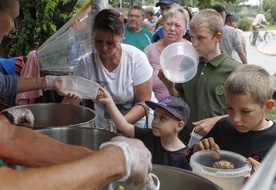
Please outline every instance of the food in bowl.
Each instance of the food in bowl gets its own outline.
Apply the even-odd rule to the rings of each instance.
[[[222,169],[234,169],[234,164],[232,162],[224,160],[219,160],[221,161],[216,161],[212,166],[213,168]]]

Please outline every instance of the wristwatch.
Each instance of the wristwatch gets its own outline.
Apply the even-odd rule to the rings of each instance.
[[[13,115],[11,114],[7,111],[4,111],[0,113],[2,114],[9,120],[11,124],[14,124],[14,120],[15,120]]]

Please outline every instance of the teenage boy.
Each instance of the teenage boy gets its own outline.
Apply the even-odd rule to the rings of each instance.
[[[191,131],[196,127],[195,132],[204,135],[208,132],[219,119],[227,116],[227,108],[225,104],[224,89],[225,82],[232,71],[241,64],[234,60],[228,57],[225,53],[220,51],[219,44],[222,38],[223,27],[224,23],[219,14],[214,9],[203,9],[193,17],[190,22],[190,31],[192,44],[198,53],[200,59],[195,77],[188,82],[175,84],[167,79],[165,77],[161,69],[159,75],[160,79],[164,82],[170,92],[171,95],[183,98],[186,103],[190,106],[191,114],[188,122],[183,130],[179,134],[180,139],[187,143],[189,140]]]

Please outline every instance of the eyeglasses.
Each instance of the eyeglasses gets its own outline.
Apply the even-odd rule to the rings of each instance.
[[[140,19],[142,16],[141,15],[137,15],[129,14],[128,16],[129,18],[133,18]]]

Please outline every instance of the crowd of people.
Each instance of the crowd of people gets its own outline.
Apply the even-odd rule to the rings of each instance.
[[[136,185],[145,186],[150,180],[148,176],[154,163],[190,170],[189,159],[192,154],[201,150],[229,150],[243,155],[252,166],[256,170],[276,140],[275,122],[265,119],[264,114],[268,113],[274,108],[273,91],[273,77],[262,67],[247,63],[246,48],[241,31],[236,29],[237,17],[220,5],[214,5],[208,9],[204,9],[193,15],[186,7],[182,7],[180,0],[160,0],[155,6],[160,6],[161,16],[156,18],[153,9],[149,7],[144,9],[140,6],[134,6],[129,9],[125,24],[121,14],[113,9],[103,9],[96,14],[93,26],[94,47],[92,51],[80,58],[73,74],[98,83],[100,87],[97,97],[94,101],[93,109],[98,113],[94,127],[109,130],[115,129],[125,137],[116,137],[101,145],[101,149],[94,151],[83,147],[64,144],[46,136],[16,125],[32,125],[35,118],[28,109],[8,109],[0,113],[0,158],[7,164],[17,164],[29,167],[40,167],[18,172],[4,166],[0,168],[0,186],[6,189],[30,189],[34,187],[47,189],[100,189],[114,180],[121,181],[134,181]],[[190,43],[198,53],[199,59],[196,75],[190,80],[183,83],[174,83],[164,76],[159,59],[162,52],[167,46],[177,42]],[[78,105],[82,101],[77,95],[61,93],[62,81],[56,76],[25,78],[0,74],[0,95],[13,95],[19,92],[41,89],[53,89],[64,97],[62,103]],[[15,30],[14,20],[19,14],[20,0],[2,0],[0,4],[1,23],[0,32],[1,39]],[[187,146],[192,130],[204,137],[191,147]],[[144,27],[145,21],[149,27],[149,30]]]

